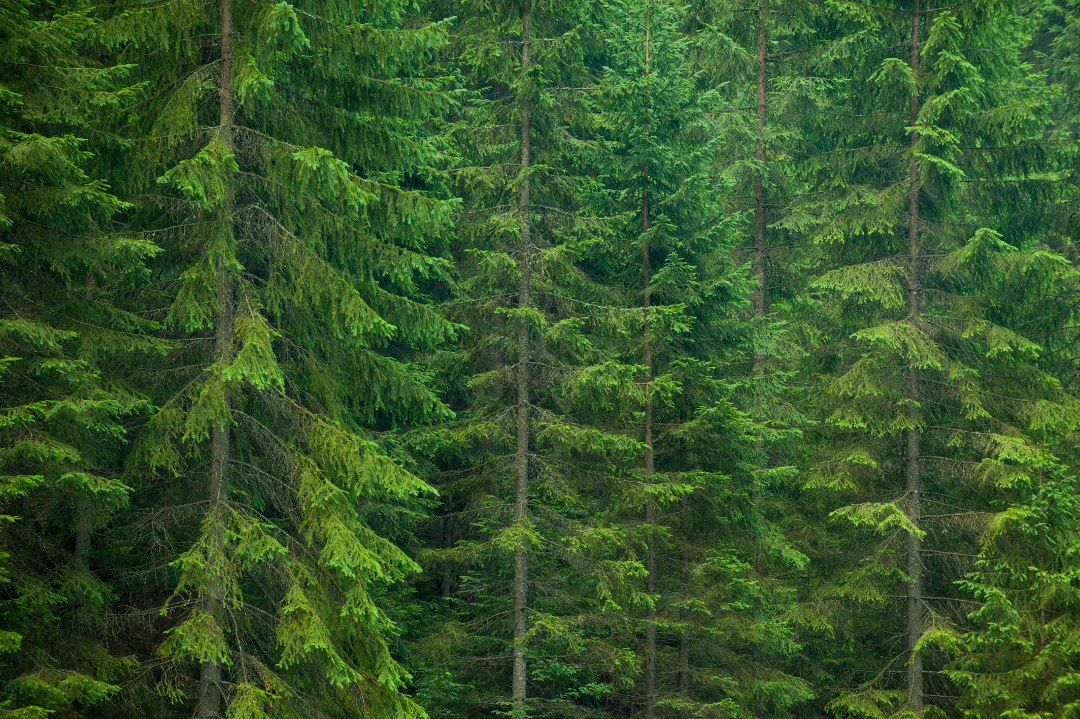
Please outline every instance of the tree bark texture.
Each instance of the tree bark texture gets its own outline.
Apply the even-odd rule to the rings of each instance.
[[[688,495],[683,495],[680,504],[680,531],[681,537],[680,562],[680,597],[682,604],[680,611],[679,672],[679,697],[681,702],[678,719],[689,719],[690,713],[689,703],[690,699],[689,688],[690,675],[689,654],[689,626],[690,612],[687,604],[689,597],[689,560]],[[683,455],[681,464],[685,469],[685,440],[682,445]]]
[[[763,178],[759,173],[755,179],[754,249],[753,270],[756,281],[753,303],[754,318],[763,318],[766,314],[766,192]],[[759,133],[759,140],[755,155],[760,165],[764,166],[766,158],[766,149],[763,134],[766,126],[767,114],[767,70],[766,66],[768,35],[767,22],[768,0],[760,0],[757,33],[757,71],[756,104],[757,126]],[[763,356],[755,350],[754,357],[754,368],[760,373]]]
[[[89,498],[79,498],[76,504],[76,530],[75,555],[83,570],[89,567],[89,555],[91,547],[92,515],[92,508]]]
[[[228,419],[211,429],[210,485],[208,497],[215,520],[212,530],[215,552],[225,552],[225,504],[229,495],[230,424]],[[221,0],[221,72],[219,137],[228,150],[234,150],[234,113],[232,44],[235,36],[232,0]],[[219,255],[216,271],[216,292],[217,308],[214,318],[215,362],[225,364],[232,360],[232,288],[225,260]],[[197,719],[217,719],[222,716],[222,666],[216,661],[200,662]],[[204,610],[220,623],[224,618],[224,589],[220,578],[211,577],[203,600]],[[231,229],[232,217],[232,195],[229,191],[222,209],[223,220]],[[224,399],[226,406],[231,408],[230,398],[226,392]]]
[[[922,595],[924,582],[922,572],[921,539],[913,533],[909,533],[906,542],[906,573],[909,578],[904,607],[904,645],[907,662],[906,686],[908,697],[908,710],[920,714],[924,705],[922,657],[914,652],[922,630]],[[909,420],[912,426],[906,433],[906,489],[908,518],[918,528],[921,518],[921,493],[922,489],[920,467],[921,443],[921,414],[918,404],[921,392],[919,373],[916,359],[909,356],[907,370],[907,393]],[[913,151],[919,138],[917,131],[913,130],[910,139],[912,151],[909,173],[909,221],[907,269],[908,273],[908,295],[907,300],[909,321],[917,324],[919,320],[920,249],[919,186],[919,165]],[[919,0],[914,0],[911,31],[910,64],[913,73],[917,77],[919,69]],[[910,121],[913,128],[917,123],[920,106],[918,89],[910,97]]]
[[[650,256],[649,238],[648,167],[646,162],[642,174],[642,225],[645,238],[642,251],[643,283],[643,321],[646,400],[644,406],[645,473],[650,490],[646,500],[645,522],[650,526],[647,539],[646,576],[646,591],[652,597],[656,595],[657,572],[656,568],[657,542],[656,533],[651,528],[655,523],[655,500],[650,489],[654,483],[653,406],[651,395],[651,386],[653,378],[653,367],[649,310]],[[645,719],[655,719],[656,685],[656,608],[651,603],[646,611],[645,700]],[[646,93],[648,89],[650,54],[650,4],[646,0],[645,43],[645,59]]]
[[[529,393],[528,371],[529,351],[529,329],[525,312],[529,306],[530,274],[530,179],[528,174],[530,166],[530,104],[527,94],[521,104],[521,166],[522,180],[519,203],[521,229],[519,254],[520,272],[518,306],[520,311],[517,377],[517,435],[515,521],[524,526],[528,515]],[[525,643],[528,626],[527,605],[528,575],[528,549],[524,540],[516,547],[513,588],[514,622],[513,632],[512,709],[515,716],[524,717],[526,710],[526,670]],[[529,65],[529,36],[530,6],[528,0],[525,5],[522,20],[522,49],[521,64],[523,76]]]
[[[753,270],[755,278],[755,288],[753,298],[753,316],[760,321],[766,316],[766,293],[767,287],[766,258],[766,192],[764,180],[759,171],[754,183],[755,197]],[[768,13],[768,0],[759,0],[756,58],[757,69],[756,92],[756,112],[759,137],[755,157],[763,168],[766,160],[766,149],[764,135],[767,117],[767,70],[766,66],[768,37],[767,17]],[[764,375],[764,355],[755,347],[753,358],[753,369],[756,376]],[[754,567],[758,576],[765,573],[765,565],[760,551],[755,551]],[[751,500],[756,504],[762,500],[762,492],[755,486]],[[754,441],[759,452],[763,449],[763,441],[759,433]]]

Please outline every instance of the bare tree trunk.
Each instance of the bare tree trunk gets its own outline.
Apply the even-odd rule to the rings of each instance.
[[[1039,595],[1039,655],[1044,654],[1047,646],[1046,627],[1046,596],[1044,575],[1045,571],[1045,543],[1043,537],[1039,538],[1039,565],[1040,577],[1038,589]],[[1044,660],[1041,672],[1041,678],[1045,684],[1047,678],[1047,665]],[[1039,471],[1038,491],[1041,496],[1042,484],[1042,470]]]
[[[213,535],[216,551],[223,552],[225,547],[225,507],[229,494],[230,425],[228,418],[220,424],[212,427],[209,498],[212,512],[215,516]],[[221,0],[221,72],[219,137],[228,150],[233,151],[234,101],[232,83],[232,44],[235,37],[232,0]],[[232,288],[225,260],[219,257],[216,269],[216,289],[217,311],[214,318],[215,348],[215,363],[229,363],[232,358]],[[221,663],[211,660],[200,663],[197,717],[201,719],[217,719],[222,716],[221,706],[223,695]],[[224,589],[221,578],[211,577],[203,601],[205,611],[220,622],[224,619]],[[222,209],[224,222],[231,228],[232,218],[232,196],[230,188]],[[231,399],[226,393],[223,401],[231,410]]]
[[[906,545],[908,585],[904,609],[904,644],[908,661],[906,683],[909,711],[921,713],[923,706],[923,674],[922,657],[915,654],[915,648],[922,631],[922,601],[923,583],[921,555],[922,541],[913,533],[908,533]],[[909,358],[907,370],[907,395],[909,419],[913,427],[906,432],[906,489],[909,519],[917,528],[921,518],[921,478],[920,473],[921,437],[921,419],[918,403],[921,392],[918,368],[914,358]],[[917,160],[913,153],[910,163],[909,181],[908,308],[910,322],[917,323],[919,318],[919,263],[920,259],[919,202],[919,168]],[[919,0],[914,0],[911,34],[910,63],[913,72],[917,77],[919,69]],[[910,98],[911,126],[917,123],[920,105],[917,88]],[[912,131],[910,141],[913,152],[918,139],[918,131]]]
[[[1044,652],[1046,648],[1046,607],[1045,580],[1040,577],[1039,586],[1039,619],[1040,633],[1039,650],[1040,654]],[[1045,544],[1043,538],[1039,539],[1039,565],[1040,573],[1045,572]],[[1043,671],[1044,679],[1046,670],[1044,663]]]
[[[89,555],[92,544],[91,534],[92,528],[92,506],[89,498],[84,496],[76,499],[76,527],[75,556],[84,571],[89,567]],[[91,274],[87,274],[85,281],[84,299],[89,303],[93,300],[93,290],[96,286],[96,278]],[[83,624],[86,618],[85,606],[79,608],[79,624]]]
[[[76,524],[75,557],[80,569],[84,571],[89,571],[89,555],[92,544],[91,534],[92,526],[92,507],[89,499],[81,496],[76,503]],[[81,634],[88,631],[88,626],[90,618],[90,611],[85,601],[80,601],[75,613],[76,625],[75,631]]]
[[[528,366],[529,356],[529,329],[524,312],[529,307],[530,271],[530,180],[528,175],[530,164],[530,102],[526,95],[522,102],[521,139],[521,163],[522,181],[519,204],[521,218],[519,308],[522,312],[519,322],[519,339],[517,381],[517,443],[516,466],[516,521],[521,525],[527,521],[528,504],[529,400]],[[524,718],[526,711],[526,661],[524,644],[528,627],[527,604],[528,572],[527,545],[522,540],[515,552],[515,567],[513,587],[514,619],[512,686],[512,710],[515,716]],[[522,49],[521,64],[523,76],[529,65],[529,37],[530,3],[526,0],[522,21]]]
[[[453,544],[451,518],[448,513],[452,510],[452,504],[450,494],[446,492],[445,497],[445,504],[448,514],[443,516],[442,521],[442,545],[444,549],[450,549]],[[450,611],[450,599],[452,587],[452,567],[448,562],[444,568],[441,584],[441,593],[443,601],[444,614],[449,617]]]
[[[76,530],[75,553],[76,559],[81,565],[83,569],[87,569],[89,564],[89,554],[91,547],[91,540],[92,518],[90,501],[86,498],[79,498],[76,505]]]
[[[651,603],[646,612],[646,648],[645,667],[646,719],[655,719],[656,644],[656,609]],[[644,353],[646,393],[651,392],[652,374],[652,350],[649,338],[650,330],[649,313],[649,246],[646,240],[643,251],[644,292],[643,296],[645,345]],[[654,485],[653,406],[651,397],[647,395],[644,408],[645,471],[647,476],[647,483],[650,488]],[[646,572],[646,592],[653,597],[656,592],[656,533],[650,529],[647,540]],[[655,500],[650,490],[646,502],[645,521],[650,527],[655,524]],[[646,194],[643,200],[643,229],[648,232],[648,199]],[[643,174],[643,179],[647,184],[647,166]]]
[[[643,320],[646,397],[644,415],[645,470],[649,487],[654,484],[653,409],[651,390],[653,376],[650,317],[649,313],[650,253],[649,240],[645,237],[642,253],[643,271]],[[645,719],[655,719],[656,685],[656,608],[651,603],[646,612],[645,701]],[[656,533],[651,528],[655,523],[655,500],[650,489],[646,502],[645,521],[650,527],[647,542],[646,571],[646,591],[652,598],[656,593]],[[643,166],[642,187],[643,234],[647,235],[649,228],[648,182],[648,165]],[[648,84],[650,54],[650,4],[646,1],[646,11],[645,76]]]

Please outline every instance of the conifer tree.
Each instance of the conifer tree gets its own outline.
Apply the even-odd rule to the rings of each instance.
[[[2,548],[3,688],[0,692],[0,713],[14,717],[89,716],[118,694],[132,662],[103,641],[114,594],[108,580],[108,558],[115,548],[101,542],[103,529],[131,495],[116,469],[127,434],[126,424],[149,407],[125,381],[117,366],[132,351],[159,352],[165,344],[146,335],[155,325],[126,310],[116,299],[143,280],[146,263],[158,250],[151,242],[114,232],[114,218],[126,209],[103,176],[101,131],[106,114],[124,110],[131,96],[126,69],[99,62],[89,51],[89,42],[99,27],[86,8],[17,0],[0,4],[0,105],[0,294],[0,495],[5,503],[0,538]]]
[[[1075,241],[1080,23],[1077,0],[752,0],[422,0],[307,0],[294,4],[126,0],[103,4],[0,0],[0,646],[0,716],[54,717],[566,717],[1045,717],[1078,713],[1077,452],[1080,305]]]
[[[628,662],[593,630],[598,609],[616,605],[626,573],[638,571],[636,564],[613,562],[604,549],[616,542],[617,532],[590,521],[606,494],[614,463],[639,449],[637,441],[603,432],[597,417],[618,394],[633,394],[618,384],[631,370],[612,361],[601,337],[620,331],[626,316],[590,278],[588,269],[602,243],[602,221],[583,201],[590,190],[589,168],[597,153],[588,142],[595,131],[589,96],[594,89],[594,26],[604,15],[603,5],[531,1],[506,3],[468,2],[443,10],[458,18],[451,51],[473,97],[453,120],[452,135],[461,160],[450,172],[464,201],[453,252],[461,277],[457,297],[446,303],[447,317],[469,327],[460,344],[438,359],[440,374],[459,420],[446,426],[432,457],[444,503],[442,519],[429,535],[440,550],[431,554],[432,567],[444,573],[439,590],[445,609],[444,631],[454,642],[423,641],[417,652],[426,664],[423,695],[433,697],[436,714],[485,713],[500,705],[516,715],[593,709],[627,671]]]
[[[1008,502],[990,527],[985,554],[961,584],[982,605],[970,615],[975,626],[954,647],[963,654],[946,672],[964,691],[957,706],[969,717],[1010,716],[1068,716],[1078,704],[1076,685],[1078,658],[1075,650],[1077,594],[1073,579],[1076,575],[1077,507],[1078,497],[1076,481],[1070,470],[1049,452],[1017,444],[1004,447],[994,460],[1009,464],[1009,470],[998,478]]]
[[[835,243],[838,268],[826,273],[815,285],[837,307],[838,333],[849,338],[837,359],[827,422],[838,431],[834,452],[810,484],[849,492],[858,500],[832,514],[883,537],[836,590],[841,596],[889,604],[895,580],[903,585],[901,647],[885,670],[858,691],[834,702],[836,710],[865,715],[898,708],[920,715],[926,706],[925,695],[947,696],[944,685],[926,689],[927,676],[939,677],[941,656],[932,653],[929,630],[964,619],[938,600],[953,595],[952,583],[964,573],[945,558],[970,555],[978,537],[947,518],[952,508],[980,506],[968,467],[994,452],[985,437],[1024,434],[1023,391],[999,399],[979,377],[1019,371],[1011,359],[1033,360],[1036,347],[1008,322],[988,312],[1015,266],[1001,258],[1023,246],[1003,242],[991,209],[995,183],[1011,183],[1032,171],[1029,158],[992,152],[1038,136],[1045,121],[1046,102],[1017,59],[1027,27],[1005,4],[975,3],[958,9],[909,2],[901,7],[837,6],[858,21],[852,42],[892,40],[860,50],[876,59],[856,67],[848,86],[828,111],[835,119],[823,125],[826,142],[811,181],[828,189],[827,204],[812,203],[826,218],[815,232],[821,242]],[[896,54],[901,38],[907,50],[903,57]],[[983,48],[997,47],[993,59]],[[1053,402],[1069,404],[1061,394]],[[900,674],[904,683],[889,683]]]
[[[143,674],[175,708],[204,717],[259,715],[273,706],[300,716],[423,715],[402,692],[409,677],[388,650],[395,629],[378,595],[419,567],[386,537],[397,515],[430,487],[401,467],[375,429],[447,416],[408,357],[451,336],[454,329],[427,306],[424,288],[444,276],[444,264],[426,253],[446,232],[450,209],[432,172],[439,151],[419,126],[447,104],[437,79],[424,76],[426,64],[446,35],[442,25],[407,26],[398,2],[239,5],[221,0],[213,17],[169,1],[119,8],[109,20],[108,45],[135,67],[147,90],[132,122],[124,124],[141,167],[128,189],[142,197],[131,224],[166,249],[157,271],[165,325],[180,343],[168,363],[146,366],[147,386],[159,408],[140,436],[128,469],[141,499],[126,530],[133,541],[153,547],[143,571],[168,588],[157,608],[164,616],[164,633],[149,637],[165,664]],[[144,601],[134,586],[130,601]]]
[[[790,627],[780,613],[791,595],[766,589],[752,578],[755,541],[744,538],[771,534],[754,501],[765,479],[755,425],[733,400],[751,385],[732,378],[732,368],[754,356],[752,325],[737,318],[753,293],[752,282],[737,265],[735,251],[740,215],[728,216],[720,197],[733,186],[716,181],[712,171],[724,148],[714,117],[720,106],[717,92],[700,90],[704,75],[695,66],[698,53],[685,29],[687,7],[651,1],[617,4],[618,21],[605,81],[605,109],[611,129],[608,141],[611,164],[605,175],[605,213],[619,218],[618,232],[629,249],[608,282],[642,291],[641,342],[626,349],[644,359],[644,394],[641,415],[624,415],[628,431],[638,420],[647,447],[638,492],[623,492],[618,512],[645,512],[635,530],[646,559],[648,607],[643,622],[641,702],[646,715],[674,710],[681,716],[760,711],[782,712],[807,696],[804,684],[772,669],[754,665],[757,652],[791,652]]]

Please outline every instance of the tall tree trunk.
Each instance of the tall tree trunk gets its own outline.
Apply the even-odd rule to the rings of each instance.
[[[522,182],[520,191],[519,212],[521,216],[519,309],[522,313],[519,320],[519,340],[517,378],[517,434],[515,519],[520,526],[527,521],[528,503],[529,401],[528,367],[529,355],[529,331],[525,312],[529,305],[530,273],[530,181],[529,177],[530,157],[530,104],[527,94],[523,100],[521,110],[521,164]],[[515,716],[524,718],[526,710],[526,670],[525,643],[528,626],[527,608],[528,564],[527,546],[523,540],[516,549],[513,588],[514,618],[512,685],[512,710]],[[521,64],[523,77],[529,65],[529,40],[530,2],[526,0],[522,21],[522,49]]]
[[[217,552],[225,552],[225,504],[229,495],[230,423],[227,419],[212,428],[209,499],[214,517],[213,542]],[[233,0],[221,0],[221,72],[219,137],[229,151],[234,149],[234,115],[232,45],[234,39]],[[232,288],[225,260],[219,256],[216,272],[216,289],[217,311],[214,318],[215,348],[215,362],[225,364],[232,361]],[[221,664],[216,660],[201,662],[197,714],[198,719],[217,719],[222,716],[221,706],[223,697]],[[205,611],[221,623],[224,619],[224,588],[220,578],[211,577],[203,600]],[[222,220],[232,232],[232,197],[231,186],[226,195]],[[224,402],[231,410],[231,399],[226,392]]]
[[[89,497],[83,496],[76,499],[76,526],[75,557],[82,570],[89,570],[89,555],[92,544],[91,534],[92,528],[92,505]],[[96,278],[91,274],[86,274],[84,298],[88,303],[93,302],[93,291],[96,286]],[[87,608],[83,605],[78,608],[77,616],[80,632],[87,618]]]
[[[83,570],[87,570],[89,566],[89,554],[91,549],[92,513],[92,506],[89,497],[83,496],[76,499],[76,526],[75,557]],[[87,274],[85,281],[85,287],[84,298],[88,303],[93,301],[93,291],[96,286],[96,278],[91,274]],[[86,616],[85,606],[81,606],[79,610],[79,624],[84,623]]]
[[[1040,577],[1038,589],[1039,595],[1039,657],[1045,653],[1047,644],[1046,629],[1046,593],[1044,575],[1045,577],[1045,545],[1044,538],[1040,536],[1039,541],[1039,566]],[[1045,683],[1047,679],[1047,663],[1042,661],[1041,678]],[[1042,470],[1039,471],[1038,492],[1041,496],[1042,484]]]
[[[909,578],[904,609],[904,640],[906,657],[908,661],[906,683],[909,711],[921,713],[923,706],[923,673],[922,658],[914,652],[922,630],[922,601],[923,583],[921,555],[922,541],[913,533],[908,533],[906,545],[906,572]],[[921,518],[921,486],[920,466],[921,444],[921,415],[918,403],[921,392],[918,368],[914,358],[909,358],[907,370],[907,394],[909,419],[912,426],[906,433],[906,489],[909,519],[917,528]],[[917,323],[919,319],[920,244],[919,215],[919,165],[913,151],[919,138],[917,131],[913,130],[910,139],[913,154],[910,161],[909,180],[908,294],[907,298],[909,321]],[[917,77],[919,69],[919,0],[914,0],[911,33],[910,64],[913,74]],[[911,127],[916,125],[920,107],[917,85],[910,98]]]
[[[89,562],[89,554],[91,547],[91,539],[92,519],[90,499],[85,498],[79,498],[76,505],[76,529],[75,556],[83,569],[87,569]]]
[[[645,339],[644,352],[646,396],[644,411],[645,472],[650,490],[646,500],[645,521],[650,526],[647,541],[646,572],[646,592],[653,597],[656,592],[656,533],[651,528],[655,523],[655,500],[650,488],[654,485],[653,406],[650,395],[652,379],[652,350],[650,340],[649,301],[649,244],[646,239],[643,251],[643,287],[644,331]],[[655,719],[656,674],[656,608],[651,603],[646,612],[646,648],[645,667],[646,719]],[[648,232],[648,194],[643,197],[643,231]],[[647,188],[647,165],[642,176]]]
[[[754,248],[753,269],[756,280],[756,284],[753,299],[754,318],[763,318],[766,313],[766,210],[766,194],[763,177],[758,174],[755,181]],[[763,134],[766,126],[767,110],[767,70],[766,66],[768,34],[767,25],[768,0],[759,0],[759,15],[757,31],[757,69],[756,110],[759,139],[755,157],[763,167],[766,159],[766,150]],[[762,373],[764,357],[755,348],[754,359],[754,368],[756,373]]]
[[[442,545],[444,549],[450,549],[453,545],[451,520],[450,513],[452,510],[452,500],[449,492],[444,492],[445,498],[444,500],[447,514],[442,517]],[[441,584],[441,593],[443,601],[444,614],[449,617],[450,611],[450,599],[453,579],[452,574],[452,567],[448,562],[444,568]]]
[[[680,562],[680,596],[682,604],[680,611],[679,672],[679,697],[681,702],[679,714],[679,719],[689,719],[690,714],[689,703],[690,699],[689,690],[689,625],[690,613],[688,604],[689,594],[689,560],[688,494],[682,496],[680,506],[680,529],[681,539]],[[682,445],[683,454],[681,463],[685,470],[685,455],[686,447],[684,439]]]
[[[754,249],[753,268],[755,279],[755,289],[753,297],[753,311],[755,319],[761,321],[766,315],[766,293],[767,285],[766,262],[766,194],[764,179],[759,172],[755,179]],[[756,110],[759,138],[755,156],[762,167],[766,162],[766,149],[764,136],[767,114],[767,70],[766,66],[768,35],[767,19],[768,9],[768,0],[759,0],[759,14],[757,32],[757,55]],[[764,376],[764,355],[755,347],[753,358],[753,369],[756,376]],[[755,549],[754,568],[759,577],[766,572],[764,558],[759,547]],[[752,493],[752,501],[756,504],[761,503],[762,493],[756,485]],[[758,434],[755,439],[756,449],[760,452],[763,448],[762,436]]]
[[[655,523],[655,500],[650,488],[654,485],[653,408],[651,388],[653,376],[650,317],[649,318],[650,249],[649,245],[648,166],[647,161],[643,168],[642,179],[643,194],[642,201],[644,243],[642,252],[643,282],[643,318],[645,381],[646,398],[644,408],[645,471],[650,490],[646,502],[645,522],[650,526],[647,540],[646,577],[646,591],[652,598],[656,593],[656,533],[651,528]],[[656,683],[656,608],[651,602],[646,612],[645,703],[645,719],[655,719]],[[650,4],[646,1],[646,23],[645,61],[646,93],[648,88],[650,53]]]
[[[450,593],[454,586],[454,567],[447,563],[443,570],[442,594],[443,596],[443,614],[448,617],[450,614]],[[443,549],[447,550],[454,545],[454,528],[450,523],[450,516],[447,514],[443,516]],[[450,500],[449,492],[446,492],[446,507],[447,513],[454,510]]]
[[[81,571],[89,571],[89,554],[91,549],[92,513],[91,501],[85,497],[80,497],[76,504],[76,524],[75,557]],[[85,601],[81,601],[75,613],[76,625],[76,631],[80,634],[87,632],[90,618],[90,611]]]

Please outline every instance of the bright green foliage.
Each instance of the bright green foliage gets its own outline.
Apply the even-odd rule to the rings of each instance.
[[[1000,308],[1009,302],[1009,286],[1030,269],[1045,276],[1050,259],[1001,218],[1018,185],[1033,188],[1054,178],[1042,173],[1046,152],[1023,144],[1040,136],[1049,106],[1038,82],[1018,60],[1028,25],[1001,3],[970,3],[958,9],[921,5],[917,75],[911,69],[912,7],[836,4],[837,20],[850,24],[849,45],[874,61],[856,64],[820,117],[819,147],[808,182],[824,190],[824,200],[810,203],[823,217],[814,234],[836,259],[814,286],[828,300],[825,327],[836,339],[821,367],[831,375],[823,419],[834,428],[835,438],[808,484],[848,499],[831,517],[850,526],[864,548],[832,590],[837,598],[862,600],[880,608],[873,635],[874,653],[899,666],[891,672],[866,663],[862,689],[832,702],[835,712],[872,716],[899,709],[905,700],[899,680],[910,657],[898,655],[897,596],[907,584],[904,536],[915,535],[923,541],[924,595],[919,644],[927,668],[925,693],[943,698],[951,693],[935,672],[945,660],[932,640],[942,628],[964,622],[950,598],[964,557],[976,555],[986,503],[977,468],[1009,442],[1024,442],[1030,428],[1044,422],[1070,421],[1073,402],[1032,364],[1040,350]],[[905,445],[910,430],[919,433],[922,498],[914,515],[903,478]],[[915,162],[918,191],[917,259],[909,251],[911,167]],[[920,395],[912,401],[908,376],[916,372]],[[911,94],[918,96],[918,116],[911,121]],[[1032,405],[1058,419],[1037,418]],[[917,281],[915,311],[908,292]]]
[[[1013,468],[1007,481],[1000,482],[1005,507],[987,528],[984,556],[960,585],[982,605],[970,615],[974,628],[962,636],[950,630],[932,639],[963,655],[946,672],[964,690],[958,706],[967,717],[1006,717],[1013,719],[1042,716],[1074,717],[1080,706],[1077,688],[1080,666],[1076,643],[1078,634],[1077,543],[1078,496],[1075,476],[1049,452],[1015,446],[996,459],[1009,462]]]
[[[141,491],[127,531],[135,543],[152,547],[141,570],[169,589],[158,606],[163,633],[154,638],[163,668],[148,678],[178,715],[196,708],[201,715],[256,716],[284,710],[296,716],[424,715],[402,691],[410,677],[389,653],[395,627],[378,598],[383,588],[419,569],[386,535],[429,486],[400,466],[375,430],[450,416],[410,363],[410,354],[453,336],[453,327],[427,307],[426,288],[445,275],[445,263],[426,254],[446,231],[451,206],[430,182],[439,150],[420,125],[448,103],[436,80],[423,76],[426,61],[445,39],[442,26],[407,27],[401,3],[222,4],[213,14],[179,1],[116,8],[104,37],[121,58],[135,65],[147,88],[130,121],[120,125],[145,171],[134,174],[132,189],[142,194],[131,224],[166,248],[157,268],[163,321],[179,346],[166,363],[146,366],[146,386],[158,407],[129,459],[130,481]],[[218,15],[236,29],[223,37]]]

